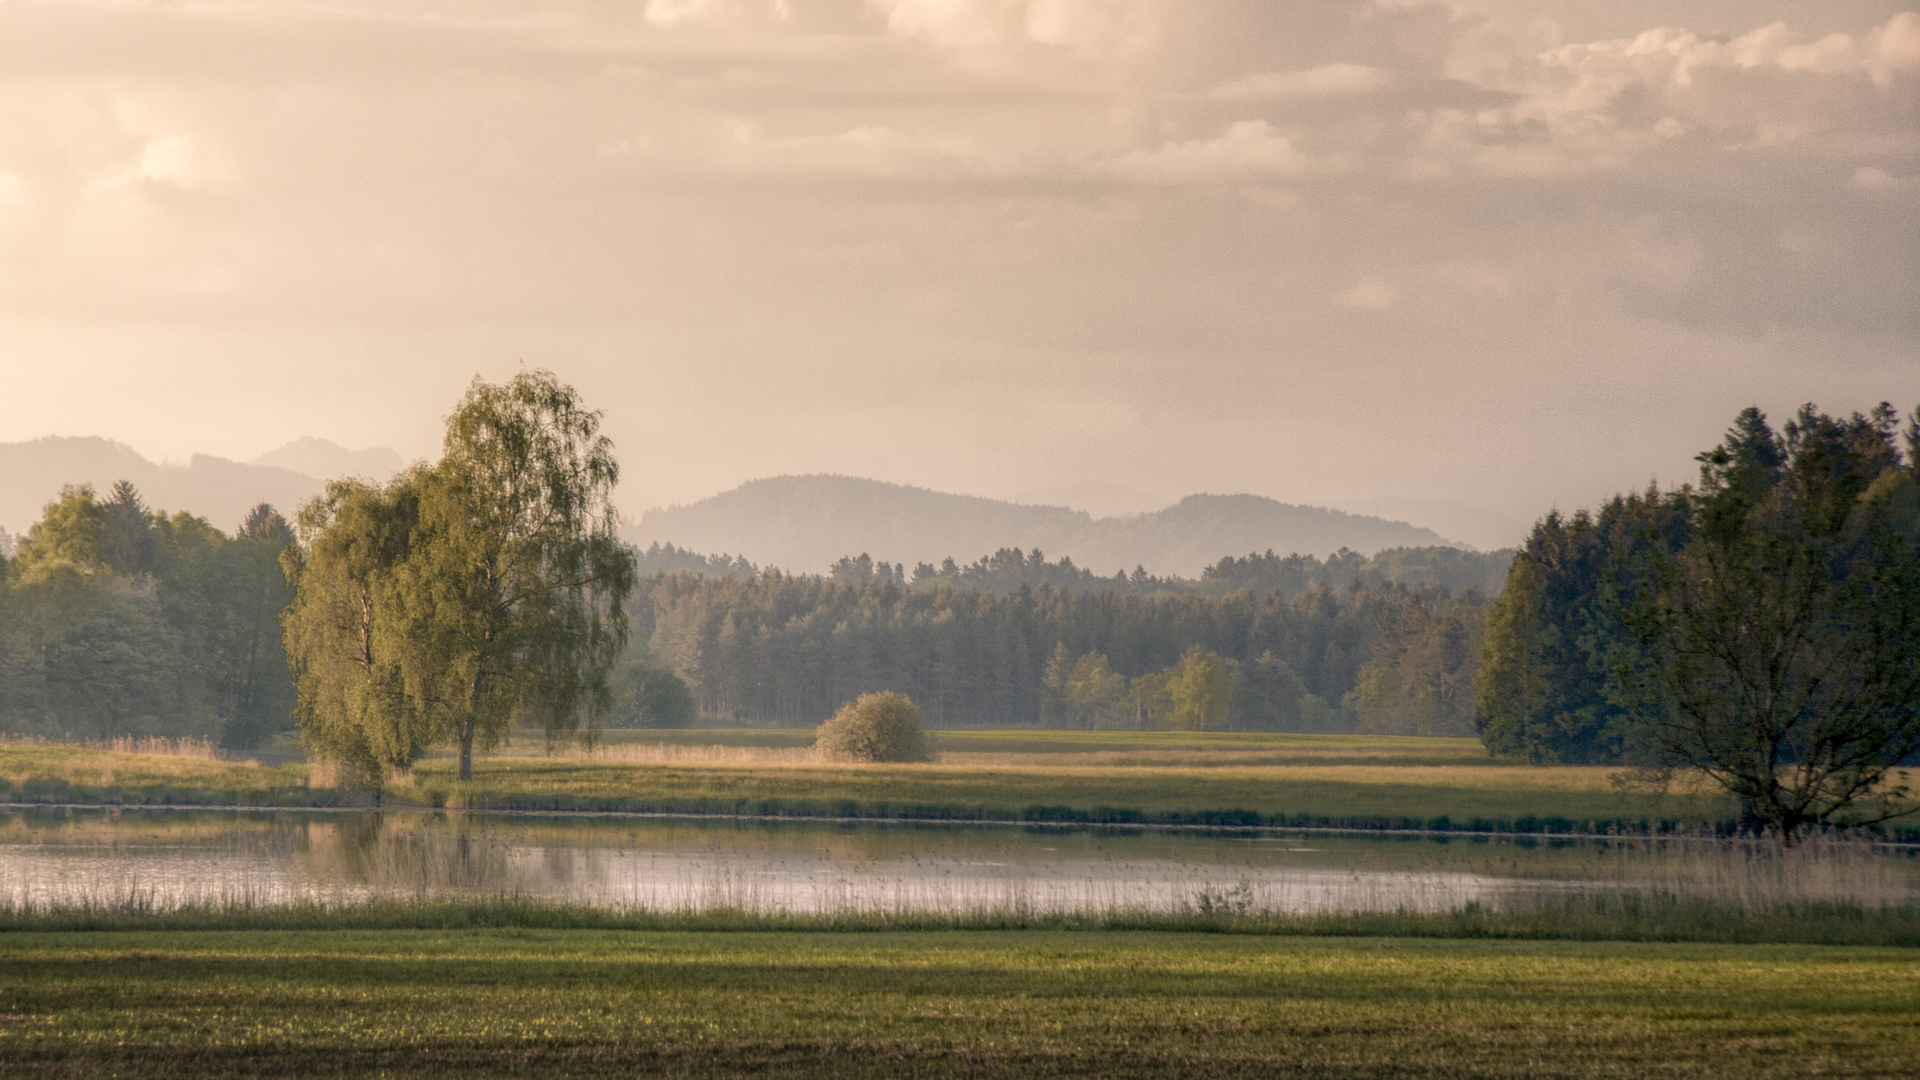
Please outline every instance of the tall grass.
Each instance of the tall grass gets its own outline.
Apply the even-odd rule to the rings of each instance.
[[[747,746],[669,743],[601,742],[589,748],[571,744],[548,749],[532,747],[515,750],[503,756],[517,758],[538,758],[546,761],[615,764],[678,765],[814,764],[821,761],[809,746]]]
[[[186,736],[178,738],[122,735],[104,739],[57,739],[41,736],[0,733],[0,746],[66,746],[153,757],[176,757],[218,761],[230,760],[226,754],[209,739]]]

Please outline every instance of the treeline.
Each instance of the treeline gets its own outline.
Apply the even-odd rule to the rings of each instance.
[[[859,694],[887,689],[910,695],[935,727],[1052,723],[1111,726],[1160,726],[1171,713],[1170,684],[1198,663],[1218,662],[1215,686],[1225,707],[1203,726],[1248,730],[1344,730],[1462,734],[1471,733],[1471,684],[1483,601],[1477,593],[1355,579],[1337,590],[1320,581],[1290,594],[1078,591],[1047,584],[1002,590],[903,582],[895,572],[846,581],[768,571],[756,576],[704,577],[690,571],[641,579],[628,608],[636,639],[689,680],[703,711],[758,723],[814,724]],[[1096,687],[1086,693],[1073,689],[1076,670]]]
[[[291,595],[277,559],[295,537],[274,508],[261,504],[229,536],[198,516],[149,510],[132,484],[121,482],[103,500],[89,487],[68,487],[0,564],[0,731],[58,737],[106,738],[126,734],[203,737],[235,749],[251,747],[289,725],[294,694],[282,645],[279,616]]]
[[[1051,562],[1040,549],[1003,548],[963,566],[950,556],[938,565],[921,561],[909,572],[904,564],[876,561],[867,554],[842,557],[831,566],[825,577],[838,584],[851,585],[890,580],[920,588],[947,586],[1008,591],[1019,588],[1048,586],[1075,592],[1193,593],[1219,597],[1244,589],[1259,597],[1273,592],[1288,596],[1318,584],[1337,589],[1359,580],[1372,584],[1437,585],[1457,593],[1473,589],[1491,596],[1502,588],[1514,557],[1512,549],[1481,553],[1450,547],[1392,548],[1368,557],[1344,548],[1324,559],[1297,553],[1279,557],[1272,549],[1242,557],[1229,556],[1206,568],[1199,579],[1152,575],[1142,567],[1104,577],[1074,563],[1070,555]],[[642,575],[687,572],[709,577],[755,577],[761,570],[743,556],[707,555],[656,542],[645,549],[635,549],[636,570]]]
[[[1868,414],[1836,419],[1805,405],[1777,434],[1757,409],[1744,410],[1720,446],[1701,454],[1701,485],[1618,496],[1592,512],[1547,515],[1536,525],[1513,565],[1505,590],[1488,608],[1475,723],[1489,750],[1538,762],[1626,762],[1657,766],[1673,762],[1676,740],[1653,722],[1704,702],[1728,714],[1718,755],[1810,761],[1831,748],[1799,742],[1795,718],[1769,718],[1784,695],[1803,695],[1806,716],[1839,715],[1920,668],[1920,652],[1905,638],[1920,617],[1920,409],[1901,433],[1898,414],[1885,403]],[[1657,636],[1647,595],[1663,592],[1677,615],[1695,622],[1716,621],[1675,657],[1699,701],[1649,702],[1643,682]],[[1920,723],[1920,700],[1905,700],[1841,739],[1894,737]]]

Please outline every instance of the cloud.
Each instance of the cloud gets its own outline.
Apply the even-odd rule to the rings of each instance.
[[[1733,8],[1674,3],[1644,24],[1576,36],[1510,27],[1455,4],[1322,0],[538,0],[518,5],[318,0],[297,5],[0,5],[0,347],[53,380],[71,365],[74,401],[162,342],[191,378],[167,406],[202,432],[220,429],[207,387],[252,385],[268,365],[311,373],[286,400],[351,412],[328,372],[405,373],[429,422],[476,367],[529,360],[578,371],[659,465],[629,482],[696,498],[755,471],[864,470],[848,401],[876,416],[918,400],[948,403],[935,433],[900,419],[902,479],[983,489],[1045,462],[1145,470],[1139,482],[1181,491],[1188,471],[1239,469],[1238,488],[1323,472],[1330,488],[1400,476],[1396,450],[1346,443],[1367,424],[1411,422],[1439,404],[1473,418],[1452,441],[1466,447],[1522,414],[1549,440],[1584,424],[1535,479],[1499,472],[1530,455],[1453,456],[1449,468],[1558,491],[1643,452],[1610,434],[1662,386],[1660,431],[1732,394],[1830,398],[1910,359],[1920,336],[1912,194],[1920,168],[1920,15],[1764,14],[1724,35],[1688,28]],[[1063,434],[1006,420],[1006,387],[1118,421]],[[0,436],[40,434],[41,414],[0,395]],[[1578,26],[1593,7],[1542,0],[1541,14]],[[1456,482],[1424,457],[1420,485]],[[1319,426],[1276,422],[1275,401]],[[1610,27],[1649,5],[1607,11]]]
[[[1240,78],[1215,88],[1208,96],[1221,100],[1322,96],[1366,93],[1386,87],[1391,81],[1388,73],[1376,67],[1345,63],[1336,63],[1304,70],[1287,72],[1262,72]]]
[[[876,8],[885,13],[889,30],[903,36],[927,40],[942,47],[962,49],[998,49],[1030,45],[1052,46],[1089,56],[1112,58],[1135,56],[1149,48],[1157,38],[1159,4],[1153,0],[869,0]]]
[[[1920,175],[1895,176],[1885,169],[1871,166],[1863,166],[1853,171],[1850,181],[1852,187],[1868,191],[1903,191],[1920,189]]]
[[[1151,183],[1174,184],[1297,176],[1309,168],[1311,162],[1294,147],[1293,143],[1264,120],[1244,120],[1231,123],[1225,132],[1213,138],[1168,143],[1149,149],[1135,150],[1112,161],[1106,171],[1115,177]]]

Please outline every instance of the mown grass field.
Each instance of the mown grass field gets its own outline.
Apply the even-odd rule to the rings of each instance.
[[[1910,950],[1861,948],[1277,938],[1175,933],[1019,932],[727,933],[604,931],[340,931],[325,932],[15,933],[0,935],[0,1075],[167,1077],[374,1075],[421,1077],[641,1075],[703,1076],[1500,1077],[1909,1076],[1920,1053],[1920,968]]]
[[[389,802],[477,808],[1034,821],[1069,821],[1568,831],[1724,822],[1734,811],[1726,797],[1707,791],[1622,791],[1603,767],[1527,767],[1489,758],[1475,740],[1402,737],[1153,732],[975,731],[937,733],[938,762],[924,765],[840,765],[800,760],[809,731],[717,730],[615,732],[604,752],[547,754],[538,739],[520,738],[503,755],[477,760],[473,781],[457,782],[451,758],[429,758],[386,792]],[[150,756],[64,746],[0,744],[0,799],[145,804],[333,805],[353,801],[353,794],[309,787],[305,764],[270,765]],[[681,753],[680,760],[636,760],[632,751],[649,747]]]

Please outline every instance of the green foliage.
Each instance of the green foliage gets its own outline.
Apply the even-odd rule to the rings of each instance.
[[[758,568],[743,556],[703,555],[668,544],[654,542],[646,550],[635,550],[635,571],[640,575],[687,572],[716,577],[735,576],[750,578],[759,572]]]
[[[1867,417],[1827,418],[1808,404],[1776,437],[1757,408],[1744,411],[1721,446],[1701,455],[1701,485],[1691,499],[1695,531],[1676,551],[1654,546],[1643,559],[1623,564],[1607,597],[1638,646],[1615,657],[1624,698],[1664,751],[1712,777],[1742,801],[1752,819],[1789,842],[1806,825],[1876,822],[1913,811],[1905,785],[1889,782],[1891,769],[1920,753],[1920,488],[1895,443],[1898,415],[1884,403]]]
[[[456,744],[465,775],[475,750],[491,751],[517,721],[535,721],[551,740],[577,732],[584,712],[591,740],[612,701],[606,678],[627,641],[627,622],[622,603],[632,586],[632,554],[616,539],[618,517],[609,500],[619,472],[610,441],[598,434],[600,414],[583,409],[576,392],[542,370],[520,374],[500,387],[476,379],[448,421],[442,461],[422,476],[417,534],[392,580],[401,640],[397,661],[410,707],[434,719],[436,735]]]
[[[1167,673],[1166,694],[1171,707],[1165,711],[1164,722],[1172,729],[1190,731],[1218,731],[1227,729],[1234,682],[1232,674],[1219,656],[1209,651],[1196,648],[1188,651],[1178,666]]]
[[[310,758],[337,763],[350,783],[378,790],[390,769],[410,764],[424,754],[434,739],[433,721],[405,695],[398,655],[406,648],[394,585],[395,575],[410,553],[418,520],[423,469],[415,468],[378,487],[356,478],[331,481],[323,495],[303,506],[299,518],[303,545],[286,549],[281,560],[296,595],[283,615],[285,645],[297,693],[296,713],[302,744]]]
[[[1111,669],[1105,656],[1097,652],[1089,652],[1075,660],[1063,642],[1057,644],[1042,679],[1041,719],[1043,724],[1084,729],[1136,727],[1136,715],[1129,693],[1128,680]]]
[[[1415,591],[1384,622],[1372,645],[1372,659],[1362,668],[1352,697],[1360,731],[1388,734],[1435,735],[1472,734],[1473,687],[1480,633],[1481,609],[1472,599],[1450,597],[1436,590]]]
[[[1475,688],[1475,717],[1481,736],[1497,753],[1525,753],[1530,764],[1542,764],[1541,751],[1551,738],[1551,732],[1536,729],[1547,721],[1546,705],[1553,690],[1546,664],[1548,626],[1543,625],[1540,575],[1531,560],[1516,560],[1503,593],[1489,604],[1485,613],[1481,663]]]
[[[690,726],[698,717],[697,703],[691,687],[670,668],[646,656],[629,655],[613,670],[609,685],[612,695],[612,702],[603,722],[608,728],[677,728]]]
[[[285,537],[225,536],[200,518],[149,511],[132,485],[122,481],[103,502],[88,487],[68,487],[21,542],[19,556],[0,579],[0,729],[27,734],[88,736],[155,735],[211,738],[235,750],[254,746],[285,726],[293,703],[276,622],[288,594],[275,560]],[[269,506],[255,512],[279,519]]]
[[[1402,606],[1441,604],[1404,586],[1360,584],[1338,591],[1316,586],[1294,595],[1078,592],[1046,586],[1001,592],[945,586],[907,588],[891,578],[852,584],[770,571],[751,578],[660,575],[642,581],[629,610],[638,634],[694,687],[702,712],[776,724],[804,723],[865,692],[894,688],[918,701],[931,727],[1001,726],[1026,723],[1119,722],[1093,661],[1082,702],[1073,706],[1063,694],[1080,660],[1097,653],[1111,673],[1129,679],[1133,726],[1159,724],[1162,708],[1143,679],[1178,664],[1192,647],[1212,653],[1248,680],[1255,665],[1265,663],[1261,698],[1236,691],[1229,712],[1233,727],[1271,730],[1351,730],[1352,718],[1342,703]],[[1474,620],[1478,597],[1454,600],[1461,620]]]
[[[907,696],[891,692],[863,694],[844,706],[820,726],[814,746],[817,753],[830,760],[861,762],[917,762],[931,760],[931,752],[920,722],[919,710]]]
[[[1248,662],[1236,665],[1235,696],[1230,713],[1235,729],[1281,731],[1334,730],[1328,727],[1304,727],[1303,703],[1309,696],[1305,683],[1287,662],[1268,651]]]
[[[1290,596],[1317,586],[1341,590],[1357,580],[1372,585],[1438,586],[1453,591],[1497,592],[1514,555],[1510,550],[1482,554],[1449,547],[1393,548],[1369,557],[1344,549],[1324,560],[1297,553],[1282,557],[1270,550],[1241,557],[1229,556],[1206,568],[1198,580],[1149,574],[1142,568],[1103,577],[1075,564],[1069,556],[1052,562],[1038,549],[1002,548],[965,566],[948,557],[940,566],[921,562],[910,575],[915,588],[946,586],[1004,591],[1045,586],[1075,592],[1130,592],[1143,595],[1182,593],[1218,596],[1245,589],[1257,598],[1273,594]],[[901,568],[874,563],[865,555],[839,561],[830,577],[842,583],[863,583],[878,577],[902,578]]]
[[[1619,698],[1610,675],[1620,656],[1634,648],[1632,638],[1602,597],[1606,577],[1614,568],[1681,545],[1692,532],[1692,515],[1687,491],[1664,493],[1653,487],[1645,493],[1614,497],[1594,515],[1583,510],[1568,518],[1551,512],[1536,525],[1509,573],[1507,590],[1489,606],[1474,693],[1474,723],[1491,752],[1539,763],[1622,762],[1648,765],[1658,760],[1645,732]]]
[[[493,750],[516,722],[540,726],[550,741],[577,732],[584,713],[590,741],[614,702],[607,678],[627,640],[624,598],[632,586],[632,555],[615,537],[617,517],[608,500],[619,473],[610,442],[598,434],[600,414],[583,409],[576,393],[542,370],[494,386],[477,379],[449,419],[441,462],[405,473],[382,490],[346,480],[301,512],[307,550],[288,564],[300,596],[286,623],[300,691],[303,736],[310,750],[353,767],[363,782],[376,784],[387,767],[409,763],[435,742],[456,747],[462,776],[470,775],[473,753]]]
[[[1230,590],[1247,590],[1258,596],[1274,593],[1288,596],[1318,585],[1339,589],[1358,581],[1373,585],[1401,584],[1415,589],[1434,587],[1457,593],[1474,591],[1485,594],[1498,593],[1516,553],[1509,549],[1483,553],[1448,547],[1384,549],[1369,557],[1343,548],[1323,562],[1311,555],[1292,554],[1280,558],[1270,549],[1263,554],[1224,558],[1202,572],[1201,585],[1218,584]]]

